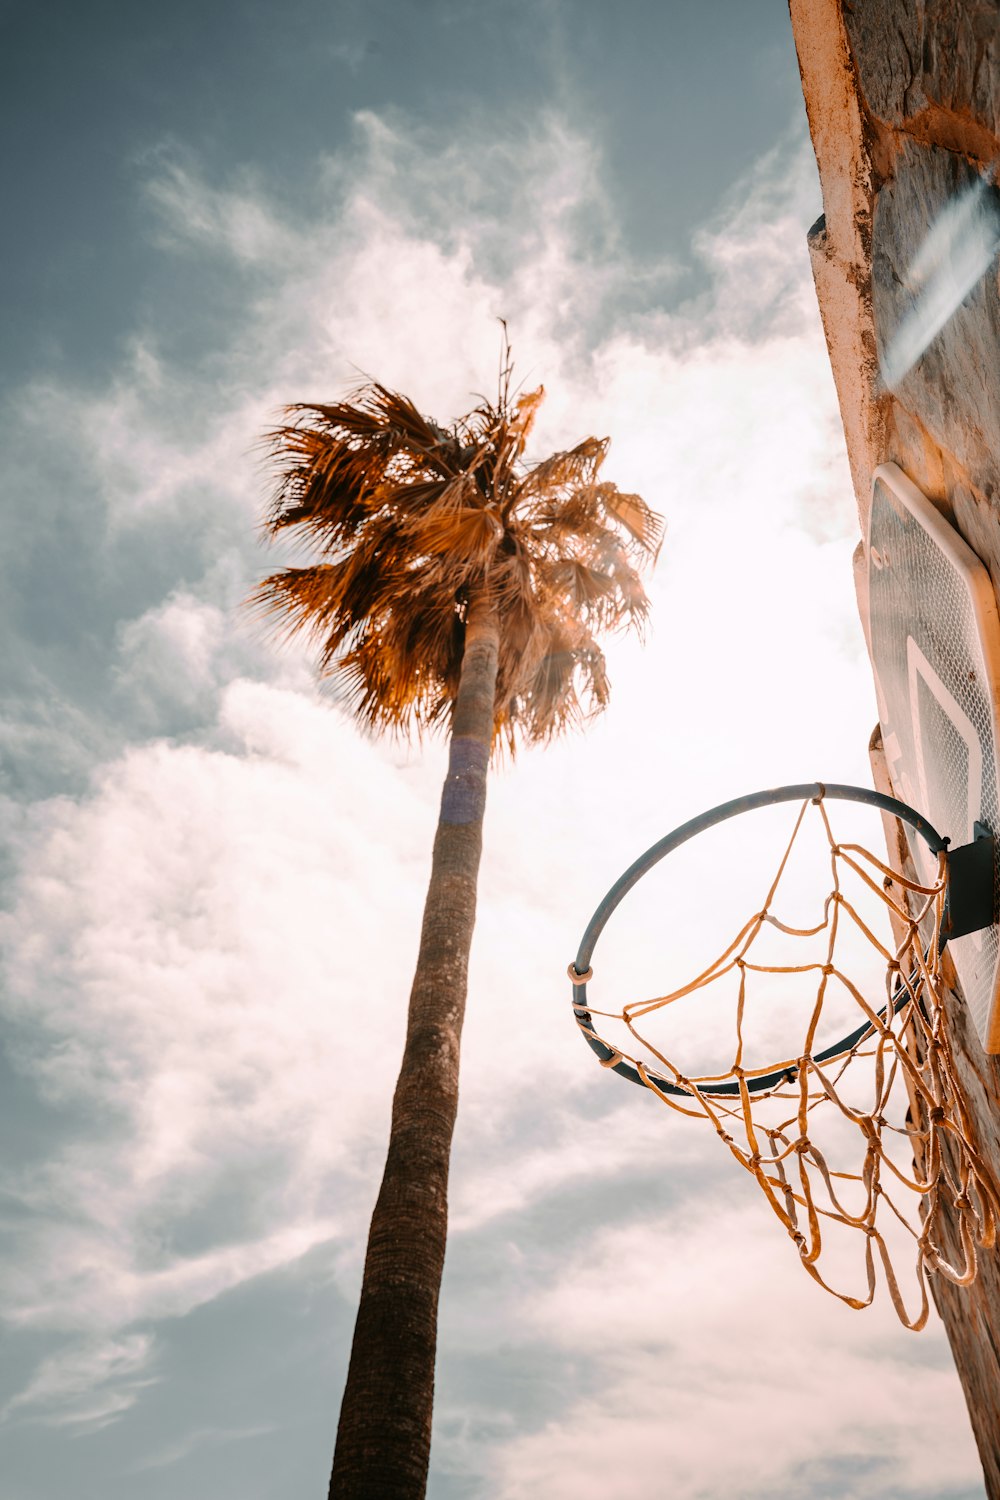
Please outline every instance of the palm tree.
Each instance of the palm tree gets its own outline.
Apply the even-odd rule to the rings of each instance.
[[[458,1099],[459,1055],[475,909],[489,758],[524,743],[545,742],[604,708],[610,689],[595,631],[642,624],[649,607],[636,568],[657,553],[663,525],[642,499],[598,479],[609,443],[592,437],[531,466],[522,455],[543,391],[512,395],[510,349],[505,345],[497,396],[444,429],[420,414],[410,399],[369,382],[342,403],[293,405],[269,442],[279,478],[265,526],[271,536],[290,531],[316,548],[313,566],[288,567],[263,580],[253,597],[258,608],[318,643],[320,673],[338,682],[357,719],[374,731],[448,730],[450,746],[383,1180],[371,1223],[362,1289],[329,1489],[331,1500],[415,1500],[425,1494],[430,1445],[438,1299],[445,1254],[449,1158]]]

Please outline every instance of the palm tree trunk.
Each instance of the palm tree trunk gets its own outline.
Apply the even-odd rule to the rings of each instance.
[[[330,1500],[419,1500],[425,1493],[430,1452],[438,1303],[446,1247],[449,1158],[458,1102],[459,1052],[466,1000],[468,961],[474,925],[488,762],[492,742],[499,636],[495,609],[485,593],[470,601],[460,682],[455,706],[448,770],[443,791],[415,976],[410,997],[406,1043],[394,1097],[387,1161],[370,1228],[360,1302],[341,1412],[329,1492]]]

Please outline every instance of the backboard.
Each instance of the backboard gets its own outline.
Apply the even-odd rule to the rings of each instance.
[[[987,570],[952,525],[894,463],[875,470],[867,547],[871,648],[885,755],[895,794],[925,815],[954,847],[973,842],[977,821],[1000,836],[1000,717],[1000,621],[995,593]],[[994,924],[951,941],[949,947],[966,1001],[986,1052],[1000,1053],[1000,928]],[[934,875],[921,840],[910,840],[915,863],[923,876]],[[994,870],[995,889],[1000,887],[1000,871]]]

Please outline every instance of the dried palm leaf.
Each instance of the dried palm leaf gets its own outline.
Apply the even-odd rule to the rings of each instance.
[[[264,527],[272,538],[288,530],[310,542],[326,561],[316,566],[282,569],[261,581],[251,605],[290,632],[302,630],[320,645],[320,672],[337,681],[356,714],[374,729],[417,731],[448,725],[461,669],[467,602],[473,589],[489,589],[501,627],[494,726],[499,744],[544,741],[600,711],[608,701],[608,681],[597,632],[642,624],[649,606],[637,569],[658,555],[663,523],[640,497],[599,479],[609,440],[590,437],[531,466],[523,451],[543,398],[543,387],[512,399],[509,360],[497,395],[445,429],[422,414],[408,398],[374,381],[339,403],[297,403],[269,437],[277,482]]]

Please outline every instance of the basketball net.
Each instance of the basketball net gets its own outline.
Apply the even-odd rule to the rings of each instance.
[[[611,1051],[603,1066],[631,1063],[648,1089],[673,1111],[709,1122],[735,1159],[753,1177],[797,1248],[802,1265],[819,1285],[854,1309],[869,1306],[875,1294],[877,1262],[881,1264],[896,1313],[905,1327],[919,1331],[929,1317],[928,1272],[965,1286],[977,1276],[977,1247],[993,1247],[1000,1218],[1000,1188],[974,1145],[945,1022],[941,968],[941,934],[947,882],[946,853],[940,854],[937,881],[924,886],[894,871],[860,845],[836,842],[822,797],[804,803],[763,904],[719,957],[693,980],[669,994],[625,1005],[620,1012],[587,1010],[619,1021],[659,1061],[656,1070],[590,1033]],[[729,976],[738,979],[735,1050],[731,1069],[718,1075],[687,1076],[638,1029],[642,1019]],[[816,975],[816,990],[798,1052],[781,1062],[755,1069],[744,1068],[744,1017],[755,975]],[[820,923],[810,929],[787,925],[770,909],[810,805],[817,807],[830,851],[833,884]],[[824,1230],[833,1223],[863,1235],[866,1295],[856,1296],[831,1286],[823,1274]],[[837,964],[837,946],[846,922],[853,923],[880,955],[886,970],[884,998],[874,1005]],[[835,984],[857,1005],[865,1035],[836,1055],[815,1057],[825,1007]],[[781,965],[753,962],[754,942],[769,924],[791,939],[825,939],[825,960]],[[914,1318],[907,1311],[882,1226],[889,1213],[913,1239],[920,1308]],[[809,1128],[832,1109],[847,1123],[859,1161],[853,1171],[833,1170]],[[843,891],[845,866],[886,905],[892,922],[894,950],[881,943]],[[894,1086],[899,1114],[903,1082],[910,1106],[897,1124],[888,1118]],[[864,1108],[844,1096],[861,1083],[870,1099]],[[909,1142],[913,1166],[898,1163],[900,1140]],[[776,1074],[781,1081],[754,1093],[752,1081]],[[679,1097],[663,1088],[666,1080],[684,1092]],[[711,1089],[727,1082],[733,1091],[723,1095]],[[957,1248],[950,1259],[943,1247],[948,1240]]]

